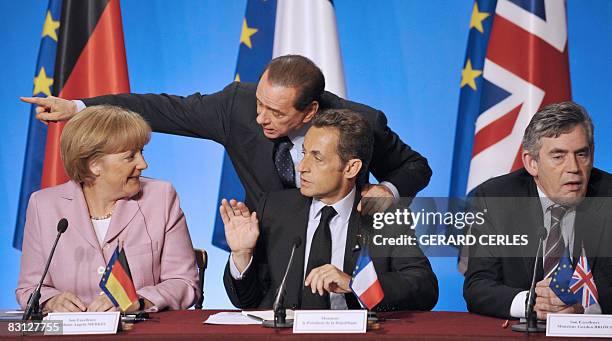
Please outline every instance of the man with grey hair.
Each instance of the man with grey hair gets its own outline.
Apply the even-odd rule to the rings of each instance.
[[[601,200],[583,200],[587,197],[612,197],[612,176],[606,172],[593,167],[594,151],[593,124],[585,109],[572,101],[547,105],[534,115],[524,133],[522,157],[524,168],[509,174],[491,179],[477,187],[473,193],[478,206],[486,212],[485,224],[474,228],[474,235],[527,235],[529,243],[518,252],[507,247],[476,245],[470,249],[470,257],[464,284],[464,296],[469,311],[504,318],[525,316],[525,304],[532,277],[538,241],[538,232],[543,225],[548,234],[544,241],[543,258],[537,270],[535,310],[539,319],[545,319],[548,313],[583,313],[582,303],[567,305],[550,288],[551,277],[567,247],[575,265],[583,246],[588,259],[599,295],[599,308],[602,313],[612,313],[612,260],[607,255],[608,241],[612,241],[612,222],[610,218],[610,204]]]

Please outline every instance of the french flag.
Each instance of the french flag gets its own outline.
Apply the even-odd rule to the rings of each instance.
[[[358,298],[362,306],[370,310],[383,300],[384,294],[367,247],[363,247],[359,255],[353,275],[349,286],[354,293]]]

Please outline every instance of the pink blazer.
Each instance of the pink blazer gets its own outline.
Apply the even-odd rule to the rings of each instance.
[[[99,243],[92,225],[83,193],[80,185],[72,181],[33,193],[28,204],[19,279],[15,297],[23,309],[26,305],[30,294],[35,288],[44,269],[45,263],[57,234],[57,222],[64,217],[70,222],[67,231],[61,236],[41,291],[41,303],[64,291],[72,292],[87,305],[101,293],[99,282],[102,274],[118,243],[123,244],[137,293],[155,304],[157,309],[186,309],[192,305],[199,294],[197,287],[198,278],[192,244],[184,215],[180,207],[177,194],[170,183],[141,177],[142,192],[133,198],[118,200],[102,248]]]

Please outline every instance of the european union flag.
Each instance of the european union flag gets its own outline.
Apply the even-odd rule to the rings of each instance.
[[[468,44],[463,64],[465,66],[462,75],[459,109],[456,131],[450,193],[450,197],[462,197],[469,193],[467,188],[476,121],[482,110],[483,102],[487,102],[487,96],[483,93],[484,85],[484,80],[481,74],[483,70],[493,22],[497,0],[475,0],[469,31]]]
[[[13,238],[13,247],[21,251],[27,206],[30,195],[34,192],[41,189],[41,182],[43,170],[43,162],[45,155],[45,144],[47,133],[47,126],[34,118],[36,105],[31,105],[30,114],[22,179],[15,230]],[[34,81],[34,87],[32,96],[45,97],[58,94],[53,91],[54,74],[62,0],[50,0],[45,16]]]
[[[551,281],[549,286],[556,295],[567,305],[571,305],[579,302],[579,297],[570,290],[570,282],[574,272],[569,255],[569,250],[566,246],[563,256],[560,258],[559,263],[556,269],[553,273]]]
[[[268,62],[272,59],[276,13],[276,0],[249,0],[244,18],[243,18],[238,59],[234,80],[239,81],[256,83]],[[245,191],[227,153],[224,153],[218,200],[219,203],[222,198],[235,198],[242,201],[245,195]],[[217,209],[212,240],[212,244],[222,249],[229,251],[225,237],[223,223]],[[252,211],[257,207],[250,207]]]

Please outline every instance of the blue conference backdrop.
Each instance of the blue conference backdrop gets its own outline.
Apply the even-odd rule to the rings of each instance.
[[[348,98],[384,110],[390,125],[407,143],[427,157],[434,172],[430,185],[421,192],[422,196],[446,196],[449,192],[452,157],[458,106],[460,80],[467,43],[469,23],[473,5],[473,0],[434,1],[400,0],[390,1],[338,0],[335,4]],[[130,84],[133,92],[164,92],[176,94],[209,93],[219,90],[233,80],[246,1],[195,1],[131,0],[121,2]],[[0,1],[0,25],[4,47],[1,55],[0,100],[3,123],[0,128],[0,230],[3,237],[0,243],[0,308],[16,308],[14,293],[19,271],[20,252],[12,248],[11,243],[15,222],[26,140],[29,106],[18,101],[18,96],[31,95],[34,73],[47,2],[42,0]],[[145,175],[173,182],[180,196],[195,246],[206,248],[211,256],[205,284],[205,308],[231,308],[223,287],[221,277],[228,254],[211,245],[223,153],[222,147],[212,142],[189,138],[155,134],[144,152],[150,166]],[[605,0],[569,0],[567,4],[570,69],[573,99],[582,104],[590,111],[596,125],[596,141],[595,166],[612,171],[612,154],[607,151],[612,145],[609,95],[612,91],[612,72],[608,63],[612,58],[612,27],[607,23],[612,14],[612,2]],[[440,282],[440,298],[436,310],[465,310],[462,294],[462,278],[457,271],[455,258],[431,258]]]

